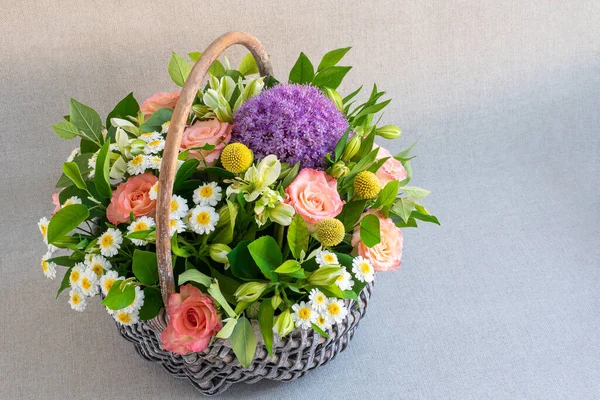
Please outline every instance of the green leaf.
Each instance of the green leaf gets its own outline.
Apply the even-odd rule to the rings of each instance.
[[[191,71],[191,67],[187,61],[178,55],[174,51],[168,65],[168,71],[171,78],[176,85],[183,87],[188,76]]]
[[[178,285],[182,285],[187,282],[193,282],[198,283],[206,287],[210,286],[212,282],[211,278],[203,273],[195,269],[189,269],[179,275]]]
[[[425,214],[417,211],[413,211],[411,214],[411,217],[425,222],[428,222],[440,225],[440,223],[438,219],[434,216],[429,214]]]
[[[317,70],[320,71],[327,67],[335,66],[344,56],[352,47],[347,47],[345,48],[341,48],[330,51],[324,55],[319,64]]]
[[[69,140],[79,135],[79,131],[75,125],[67,121],[63,121],[52,125],[52,127],[55,133],[61,138]]]
[[[263,299],[259,307],[258,316],[259,325],[265,346],[267,350],[270,357],[273,357],[272,345],[273,341],[273,333],[274,311],[270,299]]]
[[[358,200],[356,201],[352,201],[345,204],[341,213],[336,217],[344,224],[345,232],[349,231],[354,228],[354,227],[359,220],[366,206],[367,200]]]
[[[295,272],[301,269],[301,266],[299,262],[295,260],[287,260],[278,267],[274,271],[280,274],[290,274]]]
[[[288,187],[294,180],[297,176],[299,172],[300,168],[300,162],[297,162],[292,168],[282,181],[280,186],[284,189]]]
[[[251,53],[247,53],[242,59],[239,65],[238,69],[241,74],[245,76],[259,73],[259,71],[255,60]]]
[[[328,339],[329,339],[329,335],[324,331],[316,325],[313,322],[311,325],[313,329],[314,330],[320,335],[325,338]]]
[[[179,246],[178,239],[178,235],[176,232],[171,238],[171,250],[173,254],[179,257],[186,258],[190,257],[192,255],[184,248],[180,248]]]
[[[419,139],[417,139],[413,144],[406,149],[399,153],[395,156],[393,157],[401,161],[406,160],[410,153],[417,143],[418,143]]]
[[[198,61],[202,54],[202,52],[191,52],[187,54],[194,63]]]
[[[362,90],[363,86],[360,86],[359,88],[342,99],[342,102],[345,104],[349,102],[352,99]]]
[[[142,283],[148,285],[152,285],[156,283],[159,277],[158,272],[157,256],[156,253],[135,249],[133,255],[132,270],[136,278]]]
[[[411,217],[405,222],[401,220],[394,220],[396,227],[400,228],[411,227],[416,227],[418,226],[415,219]]]
[[[135,285],[128,284],[121,291],[121,286],[122,280],[118,280],[113,283],[106,297],[101,303],[112,310],[118,310],[122,309],[131,305],[135,298]]]
[[[235,311],[232,309],[220,290],[219,284],[217,280],[214,280],[208,288],[207,292],[212,296],[226,313],[230,317],[236,317]]]
[[[233,275],[239,278],[248,280],[249,279],[255,279],[261,277],[261,271],[254,261],[248,248],[248,245],[252,242],[249,240],[242,241],[233,249],[227,255]]]
[[[69,256],[59,256],[48,259],[47,262],[51,262],[61,266],[72,267],[79,261],[75,259],[73,259]]]
[[[226,70],[222,63],[218,60],[215,60],[209,69],[209,73],[214,76],[219,78],[225,75]]]
[[[396,197],[398,193],[399,185],[399,181],[394,180],[389,182],[388,182],[380,192],[377,198],[376,202],[373,207],[374,208],[384,207],[393,204]]]
[[[366,246],[370,248],[380,243],[380,223],[379,219],[376,215],[372,214],[367,214],[362,220],[360,224],[360,236],[361,240]]]
[[[173,112],[173,110],[168,108],[163,108],[158,110],[146,121],[140,126],[140,130],[147,132],[152,132],[161,130],[164,123],[171,120]]]
[[[409,198],[403,197],[397,199],[393,206],[391,207],[390,211],[397,215],[401,217],[404,222],[408,222],[408,220],[415,206],[415,201]]]
[[[256,349],[257,343],[255,334],[251,324],[245,316],[238,319],[230,338],[232,348],[239,362],[244,368],[248,368],[252,363]]]
[[[76,126],[79,131],[80,131],[91,140],[103,144],[102,131],[102,121],[98,113],[93,109],[71,98],[70,103],[70,122]]]
[[[337,89],[345,76],[349,71],[352,68],[348,66],[331,66],[323,69],[316,74],[312,82],[314,86],[321,87],[327,87],[333,89]]]
[[[78,165],[74,162],[65,162],[62,167],[63,172],[75,185],[79,189],[87,191],[87,187],[83,179],[80,171]]]
[[[221,227],[212,239],[212,243],[231,244],[235,230],[235,224],[238,212],[238,209],[234,203],[227,199],[226,202],[228,208],[227,211],[229,215],[229,222],[227,222],[227,225]]]
[[[222,328],[215,336],[218,338],[226,339],[230,337],[236,324],[238,320],[234,318],[230,318]]]
[[[278,282],[278,276],[274,271],[278,266],[282,264],[282,253],[275,239],[270,236],[263,236],[250,243],[248,249],[252,257],[266,278],[274,282]]]
[[[236,304],[236,299],[234,294],[239,287],[240,286],[240,282],[233,278],[222,274],[214,268],[210,267],[211,275],[213,278],[218,280],[221,292],[227,301],[232,304]]]
[[[354,118],[354,121],[358,121],[362,119],[361,118],[371,114],[375,114],[380,111],[388,105],[391,101],[391,99],[390,99],[383,102],[366,107],[359,112]]]
[[[89,153],[85,153],[75,157],[73,162],[77,164],[79,170],[81,175],[86,177],[90,170],[88,164],[88,160],[93,155]],[[56,185],[57,188],[65,188],[74,185],[74,183],[67,175],[63,173],[59,179]]]
[[[343,135],[339,140],[336,145],[334,153],[335,158],[333,160],[337,162],[340,158],[346,146],[350,130],[351,129],[347,129]]]
[[[184,162],[178,170],[175,177],[173,188],[174,192],[178,191],[185,182],[189,178],[196,172],[200,162],[197,158],[190,158]]]
[[[152,234],[156,232],[154,228],[149,230],[145,230],[135,231],[129,233],[125,235],[126,238],[133,239],[145,240],[150,239],[148,238],[152,236]]]
[[[56,298],[58,298],[63,291],[69,287],[70,287],[70,276],[72,269],[73,268],[68,268],[65,273],[65,275],[64,275],[57,293]]]
[[[110,184],[110,180],[109,176],[110,170],[110,142],[106,141],[97,156],[94,179],[94,184],[99,195],[105,198],[112,198],[112,190]]]
[[[143,289],[144,295],[144,301],[142,306],[139,311],[139,318],[142,320],[150,320],[157,316],[160,310],[163,306],[163,303],[160,289],[155,287],[146,287]]]
[[[79,204],[73,204],[59,210],[52,218],[49,223],[47,237],[48,243],[53,244],[67,234],[75,229],[89,217],[89,210],[85,205]]]
[[[412,198],[416,199],[420,199],[425,197],[432,192],[429,191],[418,187],[412,186],[405,186],[400,188],[407,195]]]
[[[405,169],[407,174],[405,179],[401,181],[400,182],[400,186],[405,186],[409,183],[412,178],[412,168],[410,160],[405,160],[407,161],[403,161],[402,164]]]
[[[293,218],[291,223],[288,228],[287,235],[288,244],[290,248],[292,254],[296,259],[300,259],[303,251],[305,254],[308,249],[309,234],[307,225],[303,218],[298,214],[296,213]]]
[[[108,115],[106,119],[106,126],[108,127],[111,125],[110,120],[113,118],[118,118],[125,119],[130,116],[132,117],[136,117],[140,109],[139,105],[137,101],[133,95],[133,93],[129,93],[128,95],[121,100],[117,104],[114,108]]]
[[[289,82],[293,83],[304,84],[312,82],[314,77],[314,66],[305,54],[301,52],[299,57],[290,72],[289,77]]]

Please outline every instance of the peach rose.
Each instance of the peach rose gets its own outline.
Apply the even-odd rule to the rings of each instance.
[[[159,92],[144,100],[140,108],[146,118],[147,118],[159,109],[163,108],[167,108],[174,109],[180,95],[180,92],[175,92],[169,93],[163,92]]]
[[[396,180],[401,181],[407,178],[407,173],[401,162],[395,159],[390,152],[386,149],[377,145],[373,145],[373,149],[380,147],[377,155],[376,160],[379,160],[384,158],[389,157],[379,169],[376,174],[380,181],[382,185],[384,185],[391,181]]]
[[[107,217],[110,222],[115,225],[124,222],[129,221],[130,213],[133,212],[135,218],[142,216],[154,216],[156,204],[155,200],[151,200],[149,196],[150,188],[158,181],[157,177],[150,173],[145,173],[134,177],[119,185],[112,195],[111,202],[107,208]]]
[[[180,150],[184,151],[191,148],[204,146],[206,144],[210,144],[216,147],[211,150],[190,150],[190,156],[199,159],[201,162],[206,161],[207,164],[211,164],[218,159],[222,150],[230,139],[233,126],[225,122],[221,122],[215,119],[204,121],[198,121],[192,125],[185,128],[182,137]]]
[[[297,177],[294,180],[285,190],[286,196],[285,203],[292,205],[297,213],[299,213],[309,226],[317,223],[327,218],[334,218],[341,212],[344,204],[337,190],[337,183],[336,179],[322,171],[306,168],[301,170]]]
[[[182,355],[190,352],[200,352],[207,348],[211,338],[222,328],[222,323],[214,305],[213,299],[190,284],[180,287],[180,293],[174,293],[169,298],[168,307],[169,321],[168,325],[161,335],[163,349]]]
[[[380,243],[370,248],[365,245],[360,239],[360,228],[358,225],[354,231],[351,242],[355,252],[359,255],[370,261],[376,271],[384,272],[398,269],[401,263],[403,243],[403,232],[396,226],[391,218],[385,218],[377,213],[380,221],[380,235],[381,239]]]

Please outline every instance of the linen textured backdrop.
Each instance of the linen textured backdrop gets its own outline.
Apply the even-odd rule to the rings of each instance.
[[[598,175],[600,167],[600,3],[596,1],[374,1],[314,2],[100,1],[1,1],[0,11],[0,213],[0,323],[0,398],[5,399],[171,399],[190,399],[199,396],[187,382],[175,380],[158,366],[140,359],[131,345],[119,337],[110,317],[96,301],[84,315],[71,311],[64,297],[53,300],[60,280],[46,281],[38,264],[44,250],[35,222],[53,209],[50,199],[61,166],[74,144],[55,138],[50,126],[67,113],[69,96],[95,107],[103,116],[132,89],[140,101],[155,92],[175,90],[166,70],[170,52],[202,51],[214,38],[229,30],[244,30],[257,36],[269,50],[277,77],[284,78],[301,50],[316,60],[329,49],[353,45],[345,61],[354,66],[341,90],[346,93],[360,85],[375,82],[394,98],[382,121],[399,125],[405,132],[394,152],[421,138],[415,150],[415,184],[434,191],[424,204],[442,220],[442,225],[405,230],[405,256],[400,271],[378,275],[375,296],[350,348],[330,364],[291,384],[265,383],[235,386],[220,399],[321,399],[591,399],[600,397],[600,195]],[[244,53],[239,47],[227,53],[235,64]]]

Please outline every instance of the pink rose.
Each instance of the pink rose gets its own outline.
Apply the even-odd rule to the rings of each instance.
[[[157,177],[150,173],[145,173],[137,176],[132,177],[127,181],[119,185],[112,195],[111,203],[107,208],[107,217],[110,222],[115,225],[129,220],[132,211],[135,217],[146,216],[154,216],[156,204],[155,200],[151,200],[149,196],[150,188],[158,181]]]
[[[149,98],[144,100],[140,108],[146,118],[147,118],[159,109],[163,108],[167,108],[174,109],[180,95],[180,92],[176,92],[168,93],[164,92],[156,93]]]
[[[61,205],[59,199],[59,193],[54,193],[52,196],[52,201],[55,206],[55,208],[53,212],[51,214],[52,216],[61,209]]]
[[[381,239],[380,243],[371,248],[364,245],[360,239],[360,228],[358,225],[354,231],[351,242],[355,252],[359,255],[370,261],[376,271],[384,272],[398,269],[401,263],[403,243],[403,233],[394,223],[392,219],[383,217],[377,213],[380,221],[380,235]]]
[[[407,173],[401,162],[395,159],[388,150],[375,144],[372,148],[380,147],[377,155],[376,160],[379,160],[384,158],[389,157],[379,169],[376,173],[376,175],[379,179],[382,185],[382,186],[386,184],[391,181],[396,180],[401,181],[407,178]]]
[[[218,159],[222,150],[230,139],[233,126],[225,122],[221,122],[215,119],[204,121],[198,121],[192,125],[185,128],[182,136],[181,145],[181,151],[196,147],[201,147],[207,144],[215,145],[215,148],[211,150],[191,150],[189,155],[202,161],[201,165],[206,166],[203,162],[210,164]]]
[[[163,349],[182,355],[190,352],[200,352],[207,348],[211,338],[222,328],[222,323],[214,305],[212,297],[204,294],[197,288],[188,284],[180,288],[180,293],[174,293],[169,298],[168,307],[169,321],[168,325],[161,335]]]
[[[292,205],[297,213],[300,214],[309,226],[317,223],[327,218],[334,218],[341,212],[344,204],[337,190],[337,183],[336,179],[322,171],[306,168],[301,170],[297,177],[294,180],[285,190],[286,196],[285,203]]]

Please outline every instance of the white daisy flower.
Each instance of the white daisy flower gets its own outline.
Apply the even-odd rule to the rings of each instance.
[[[56,276],[56,264],[53,262],[48,262],[47,260],[51,258],[52,253],[48,252],[42,257],[41,264],[42,270],[45,276],[51,280],[55,278]]]
[[[316,261],[319,265],[319,266],[340,264],[339,263],[337,256],[333,253],[332,252],[323,250],[316,254]]]
[[[104,272],[110,270],[112,267],[109,261],[104,257],[100,255],[89,255],[92,257],[86,257],[86,263],[89,269],[96,273],[97,277],[101,277]]]
[[[116,152],[120,150],[119,147],[120,146],[116,143],[112,143],[110,144],[109,145],[109,151],[112,152]]]
[[[180,219],[170,219],[169,223],[170,225],[170,229],[169,234],[171,237],[176,233],[181,233],[185,230],[185,226],[184,222]]]
[[[79,282],[78,286],[82,294],[86,296],[91,297],[95,296],[99,292],[98,283],[98,277],[92,269],[88,268],[83,274]]]
[[[127,326],[135,324],[139,321],[139,312],[137,311],[125,309],[111,311],[114,319],[119,323]]]
[[[154,219],[150,217],[145,216],[137,219],[128,226],[128,233],[140,231],[146,231],[151,229],[155,227],[155,223]],[[130,239],[133,243],[139,246],[145,245],[149,242],[139,239]]]
[[[144,302],[145,295],[142,289],[138,286],[136,286],[135,289],[135,296],[133,301],[129,306],[124,309],[126,310],[136,312],[138,312],[141,307],[143,306]]]
[[[147,132],[149,133],[144,133],[140,134],[138,138],[146,142],[146,143],[156,140],[162,139],[162,137],[160,133],[156,132]]]
[[[342,275],[338,276],[335,282],[336,285],[342,290],[351,290],[354,284],[354,282],[350,273],[346,271],[344,271]]]
[[[361,256],[358,256],[353,259],[352,266],[352,271],[357,279],[362,282],[366,282],[368,283],[374,281],[374,269],[370,262]]]
[[[157,156],[150,156],[148,159],[148,167],[149,169],[160,170],[162,159],[161,157],[156,155]]]
[[[93,180],[95,176],[95,169],[91,169],[88,174],[88,178],[91,180]]]
[[[99,151],[96,151],[88,160],[88,167],[92,169],[95,169],[96,164]]]
[[[156,154],[164,149],[165,145],[165,140],[163,139],[154,139],[156,140],[149,141],[144,148],[144,153],[147,154]]]
[[[72,309],[78,311],[78,312],[82,312],[85,310],[86,306],[86,298],[81,292],[79,288],[72,288],[69,293],[69,305],[70,303]]]
[[[70,274],[69,279],[70,286],[74,288],[79,286],[79,283],[86,269],[86,267],[84,263],[77,263],[71,270]]]
[[[186,200],[182,197],[178,195],[173,195],[171,202],[170,214],[170,218],[175,219],[182,218],[186,216],[188,212],[189,208]]]
[[[39,220],[38,225],[39,229],[43,237],[45,244],[48,244],[47,239],[47,234],[49,221],[48,220],[46,217],[43,217]]]
[[[48,252],[53,253],[58,250],[58,247],[57,247],[53,245],[48,245]]]
[[[325,311],[326,307],[327,307],[328,301],[327,297],[319,290],[315,288],[313,288],[310,292],[309,296],[310,302],[311,303],[314,310],[318,312],[319,311]]]
[[[216,212],[214,208],[207,206],[197,206],[191,210],[188,222],[191,229],[195,232],[199,234],[206,234],[210,233],[215,230],[215,227],[220,218],[218,213]]]
[[[216,182],[211,182],[206,184],[202,185],[195,190],[193,194],[193,200],[196,204],[204,206],[210,205],[211,206],[216,206],[221,199],[222,193],[222,188],[218,186]]]
[[[314,324],[320,328],[324,331],[329,330],[327,329],[331,328],[331,323],[328,318],[326,314],[318,314],[315,320]]]
[[[152,200],[156,200],[158,195],[158,181],[150,188],[149,193],[149,198]]]
[[[71,162],[73,161],[75,157],[79,155],[80,149],[78,148],[74,148],[76,149],[73,149],[69,156],[68,155],[67,162]]]
[[[342,300],[337,299],[333,298],[330,298],[326,309],[326,314],[327,318],[331,324],[337,323],[341,323],[347,314],[347,309],[344,304]]]
[[[103,256],[108,257],[114,256],[118,254],[118,251],[123,240],[121,232],[117,229],[112,228],[108,228],[98,239],[98,244],[100,248],[100,251]]]
[[[77,196],[73,196],[69,198],[62,204],[62,208],[66,207],[70,205],[77,204],[82,204],[82,200],[78,197]]]
[[[131,175],[138,175],[143,173],[148,167],[148,158],[140,153],[127,163],[127,172]]]
[[[100,279],[100,288],[103,294],[107,295],[110,290],[112,286],[117,280],[121,280],[126,278],[120,277],[116,271],[110,270],[105,273]]]
[[[294,304],[292,307],[293,312],[292,317],[296,327],[304,329],[307,329],[311,327],[311,324],[315,322],[317,314],[312,308],[311,303],[306,303],[303,301],[298,304]]]
[[[161,133],[165,134],[167,133],[171,123],[171,121],[167,121],[161,125]]]

